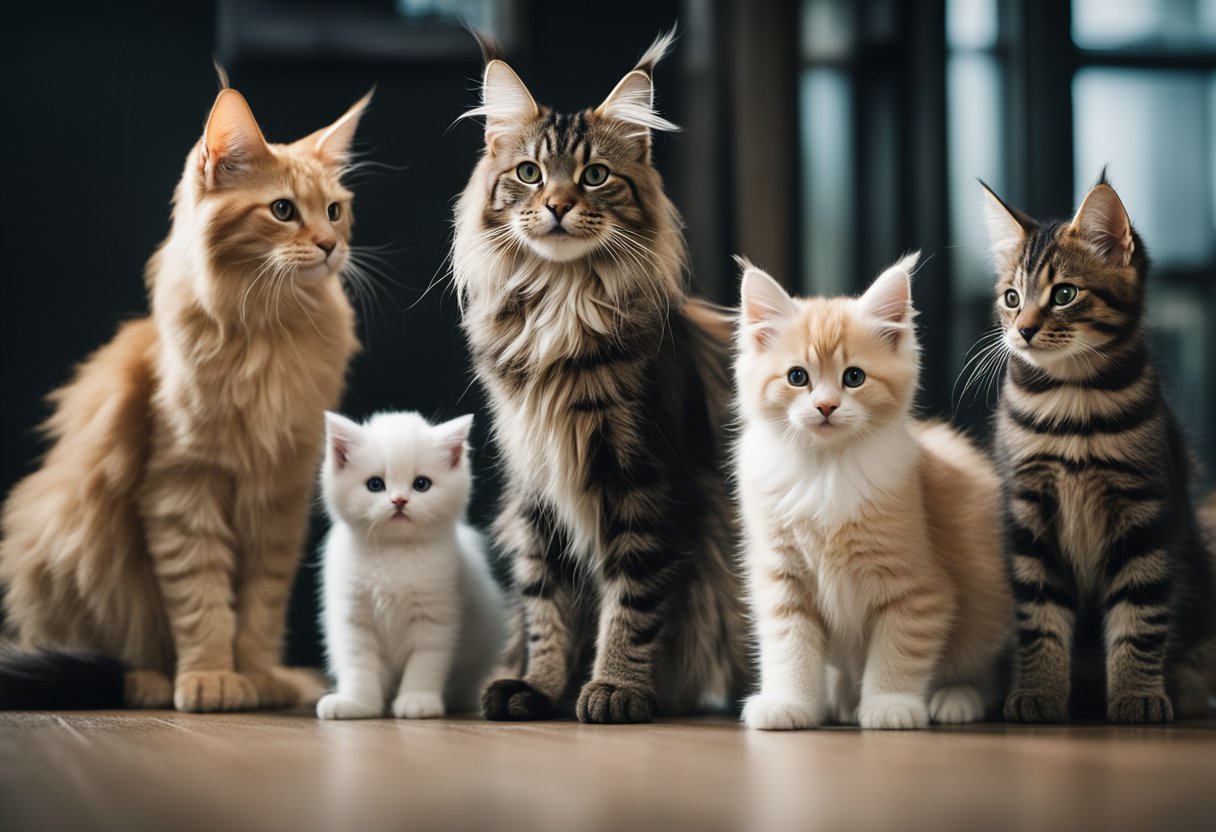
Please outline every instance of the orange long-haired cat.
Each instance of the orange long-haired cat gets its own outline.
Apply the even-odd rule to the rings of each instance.
[[[340,181],[366,97],[330,126],[291,144],[267,144],[243,96],[227,87],[220,92],[175,192],[172,229],[146,269],[152,316],[125,323],[112,341],[81,364],[73,380],[50,396],[56,410],[43,428],[53,443],[41,468],[16,485],[4,506],[0,566],[9,633],[16,641],[0,659],[0,707],[175,707],[191,711],[219,711],[292,705],[305,693],[292,674],[279,667],[288,598],[304,540],[317,464],[323,448],[324,412],[338,404],[348,360],[357,348],[353,314],[339,279],[349,254],[352,195]]]

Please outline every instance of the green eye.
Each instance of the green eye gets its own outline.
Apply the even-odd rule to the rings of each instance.
[[[592,164],[584,168],[581,178],[581,183],[588,187],[596,187],[603,184],[607,179],[609,172],[608,168],[604,165],[600,164]]]
[[[842,380],[845,387],[854,388],[858,387],[866,380],[866,375],[864,371],[856,367],[850,367],[845,370]]]
[[[537,184],[542,179],[540,167],[535,163],[530,161],[521,163],[516,169],[516,173],[519,180],[526,184]]]
[[[1070,284],[1062,284],[1055,287],[1052,293],[1052,301],[1055,306],[1065,306],[1072,302],[1077,296],[1078,292],[1078,288]]]
[[[1006,306],[1010,308],[1016,308],[1020,303],[1020,297],[1017,291],[1010,289],[1004,293],[1004,301]]]
[[[289,221],[295,216],[296,210],[294,205],[290,200],[284,199],[278,199],[273,202],[270,207],[274,217],[283,222]]]
[[[809,381],[809,376],[806,370],[800,367],[794,367],[788,370],[786,378],[789,384],[795,387],[804,387],[808,385]]]

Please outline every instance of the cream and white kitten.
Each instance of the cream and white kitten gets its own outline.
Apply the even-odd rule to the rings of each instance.
[[[324,623],[329,669],[337,681],[336,691],[319,700],[316,714],[325,719],[382,717],[389,702],[395,717],[430,718],[477,709],[480,693],[501,648],[504,627],[502,594],[487,568],[481,535],[462,522],[469,496],[471,479],[465,446],[473,416],[466,415],[433,427],[417,413],[379,413],[363,425],[327,412],[327,450],[322,472],[322,492],[333,526],[324,544]]]
[[[861,298],[792,298],[764,272],[749,267],[743,277],[737,384],[744,428],[735,455],[745,535],[749,593],[759,642],[760,691],[747,701],[742,718],[752,729],[814,728],[828,718],[869,728],[910,728],[978,720],[1000,698],[998,661],[1011,641],[1014,615],[1001,557],[997,476],[990,461],[949,425],[919,423],[910,415],[919,369],[909,282],[915,254],[886,270]]]

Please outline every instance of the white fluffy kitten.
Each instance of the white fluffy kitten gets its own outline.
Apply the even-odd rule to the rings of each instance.
[[[476,709],[480,692],[498,655],[503,635],[503,605],[500,591],[486,567],[482,536],[462,522],[471,487],[465,442],[473,420],[470,414],[433,427],[417,413],[383,413],[362,424],[327,412],[327,450],[322,472],[323,497],[333,525],[324,545],[324,625],[330,673],[337,679],[336,691],[319,700],[316,714],[325,719],[382,717],[388,702],[395,717],[429,718]]]

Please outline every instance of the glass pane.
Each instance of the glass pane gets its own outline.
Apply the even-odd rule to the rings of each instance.
[[[800,86],[800,153],[802,160],[802,277],[800,291],[811,294],[836,294],[850,290],[853,270],[854,224],[854,201],[853,104],[848,75],[842,71],[827,69],[811,69],[803,71]]]
[[[1102,49],[1179,47],[1216,47],[1216,0],[1074,0],[1072,26],[1074,43],[1083,48]]]
[[[1086,68],[1077,73],[1074,81],[1075,187],[1078,203],[1096,180],[1103,166],[1109,164],[1109,176],[1159,267],[1206,267],[1216,256],[1216,235],[1213,228],[1211,127],[1212,75],[1194,72]]]
[[[947,0],[946,10],[947,20],[947,44],[950,49],[981,50],[994,48],[997,42],[998,26],[997,0]]]

